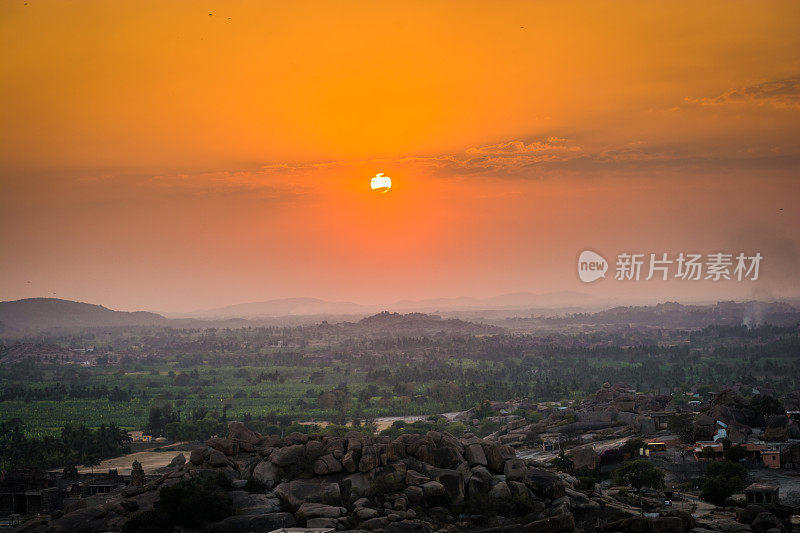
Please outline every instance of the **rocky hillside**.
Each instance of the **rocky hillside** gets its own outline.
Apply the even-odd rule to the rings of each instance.
[[[356,334],[382,336],[404,335],[411,336],[433,335],[441,333],[467,335],[494,334],[503,333],[503,329],[499,327],[465,321],[458,319],[444,319],[440,316],[421,313],[412,313],[404,314],[384,312],[365,318],[354,324],[342,324],[343,329],[350,334]]]
[[[46,525],[37,523],[22,528],[26,531],[71,531],[80,526],[85,531],[116,531],[133,516],[153,508],[161,488],[222,474],[233,482],[228,495],[232,515],[205,527],[205,531],[266,531],[285,526],[332,527],[337,529],[397,532],[434,531],[443,527],[450,531],[466,531],[513,523],[518,531],[574,531],[573,510],[594,510],[600,505],[570,487],[574,479],[529,465],[505,445],[468,435],[460,440],[447,433],[430,432],[425,435],[404,435],[394,440],[387,437],[369,437],[353,431],[342,438],[294,433],[284,438],[259,436],[238,422],[230,422],[228,438],[211,438],[204,447],[193,450],[188,460],[180,454],[158,480],[138,486],[131,485],[101,506],[73,510]]]
[[[212,438],[187,458],[181,453],[151,481],[146,481],[140,465],[135,462],[131,483],[99,505],[58,511],[48,520],[35,519],[23,525],[18,531],[40,533],[122,531],[126,533],[196,531],[204,533],[267,532],[284,527],[332,528],[338,531],[398,533],[430,532],[555,533],[599,531],[630,533],[703,533],[713,531],[788,531],[783,523],[760,506],[748,506],[735,516],[694,518],[684,511],[661,510],[646,517],[640,515],[641,499],[578,491],[578,480],[516,457],[512,448],[492,440],[478,438],[470,434],[458,439],[448,433],[406,434],[394,439],[368,436],[353,431],[341,437],[293,433],[283,438],[257,434],[238,422],[230,422],[227,438]]]

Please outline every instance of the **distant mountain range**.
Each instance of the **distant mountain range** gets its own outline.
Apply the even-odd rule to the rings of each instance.
[[[418,311],[422,312],[451,311],[475,309],[496,310],[591,307],[599,307],[599,299],[586,294],[572,291],[563,291],[543,294],[537,294],[526,292],[511,293],[483,299],[465,297],[412,300],[402,300],[386,305],[364,305],[352,302],[335,302],[312,298],[289,298],[239,304],[188,313],[169,313],[169,317],[206,318],[259,318],[266,317],[326,315],[359,315],[364,316],[385,310],[396,311]]]
[[[21,336],[37,331],[60,328],[160,326],[178,328],[219,327],[238,327],[256,325],[277,325],[282,322],[255,318],[248,319],[238,318],[211,320],[187,318],[168,318],[156,313],[115,311],[99,305],[51,298],[35,298],[14,301],[0,302],[0,334],[9,337]],[[401,314],[384,311],[354,322],[344,320],[345,316],[333,315],[337,323],[329,323],[326,319],[329,315],[315,315],[314,319],[304,321],[307,325],[327,330],[332,328],[344,334],[393,335],[422,335],[443,332],[454,334],[482,334],[503,332],[502,328],[433,315],[418,313]],[[338,304],[320,300],[299,298],[282,300],[260,304],[246,304],[224,308],[233,316],[248,312],[260,313],[266,310],[286,316],[292,313],[324,313]],[[293,322],[297,326],[303,323]]]
[[[671,302],[650,306],[595,308],[594,312],[576,311],[572,308],[561,307],[565,312],[534,313],[530,310],[566,302],[576,304],[581,295],[568,293],[563,296],[518,293],[481,300],[465,298],[398,302],[393,306],[402,310],[404,305],[416,311],[403,314],[347,302],[332,302],[311,298],[295,298],[236,305],[195,314],[195,318],[169,318],[157,313],[115,311],[99,305],[52,298],[38,298],[0,302],[0,334],[6,338],[21,337],[33,332],[55,328],[158,326],[180,328],[319,325],[322,329],[336,327],[341,333],[400,334],[427,334],[442,331],[453,333],[480,334],[499,332],[503,329],[511,331],[528,331],[544,326],[624,324],[669,327],[700,327],[712,324],[736,325],[741,324],[750,326],[766,322],[773,324],[797,324],[800,320],[800,309],[786,302],[719,302],[709,305],[687,305]],[[444,312],[431,315],[430,308],[435,307]],[[508,309],[501,312],[491,309]],[[418,309],[430,311],[423,314]]]
[[[243,303],[206,310],[187,313],[169,313],[170,317],[205,318],[248,318],[275,317],[299,315],[361,315],[369,313],[370,307],[351,302],[334,302],[313,298],[284,298],[258,302]]]

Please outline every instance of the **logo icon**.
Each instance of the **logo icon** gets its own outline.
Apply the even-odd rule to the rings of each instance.
[[[592,251],[586,250],[580,253],[578,261],[578,275],[582,282],[589,283],[605,277],[608,267],[608,262],[600,255]]]

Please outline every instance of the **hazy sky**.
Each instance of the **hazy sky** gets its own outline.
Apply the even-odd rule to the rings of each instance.
[[[0,299],[49,296],[87,301],[121,309],[190,310],[294,295],[377,304],[405,298],[496,295],[503,292],[577,290],[606,298],[657,297],[663,299],[774,297],[800,294],[800,8],[797,2],[538,3],[534,2],[119,2],[12,0],[0,5]],[[583,249],[594,249],[613,261],[619,252],[761,252],[764,258],[759,282],[622,282],[608,279],[584,286],[577,278],[576,259]],[[377,171],[392,176],[394,187],[386,195],[369,191],[369,180]]]

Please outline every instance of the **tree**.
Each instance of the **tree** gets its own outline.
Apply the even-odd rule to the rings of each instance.
[[[711,461],[715,460],[717,456],[716,452],[714,448],[710,446],[705,446],[707,447],[703,447],[701,454],[701,458],[707,459]]]
[[[703,483],[701,494],[702,499],[720,507],[724,507],[726,501],[735,491],[734,485],[727,479],[721,476],[706,477]]]
[[[659,489],[663,487],[665,474],[662,470],[654,466],[645,460],[641,459],[625,463],[617,472],[617,478],[623,484],[633,487],[637,492],[646,487],[651,488]]]
[[[570,457],[565,454],[564,450],[561,450],[558,456],[552,460],[552,464],[553,463],[557,470],[568,473],[572,472],[574,468],[574,463]]]
[[[634,457],[639,456],[640,450],[646,447],[646,443],[643,439],[636,437],[632,437],[627,440],[622,447],[622,451]]]
[[[486,418],[492,415],[494,411],[492,409],[489,400],[485,400],[475,407],[474,418],[481,420]]]
[[[94,455],[88,455],[84,461],[83,466],[87,467],[91,467],[90,468],[93,475],[93,470],[94,466],[97,466],[101,464],[101,462],[100,458]]]
[[[693,423],[693,418],[691,414],[679,414],[671,417],[668,423],[669,429],[680,437],[683,442],[690,443],[695,441]]]
[[[750,407],[754,410],[755,418],[752,423],[757,426],[764,426],[766,420],[767,420],[773,416],[786,414],[785,408],[778,399],[767,395],[755,395],[750,402]]]
[[[747,478],[747,470],[743,465],[726,460],[722,460],[708,465],[705,473],[707,477],[723,476],[727,479],[733,479],[738,483],[737,490],[741,487],[742,482]]]
[[[727,498],[737,491],[741,489],[744,481],[747,475],[747,470],[743,465],[726,460],[715,462],[710,464],[706,470],[706,476],[702,487],[701,498],[715,505],[724,507]],[[738,446],[732,446],[732,449]]]
[[[78,473],[77,468],[73,465],[66,465],[63,470],[62,479],[75,479],[78,477]]]
[[[181,419],[179,415],[174,409],[170,402],[165,402],[163,403],[155,404],[150,409],[148,419],[147,430],[159,435],[163,434],[165,429],[166,425],[172,422],[177,422]]]
[[[731,446],[725,453],[725,458],[730,461],[735,462],[739,462],[747,457],[747,451],[745,446],[736,444]]]

